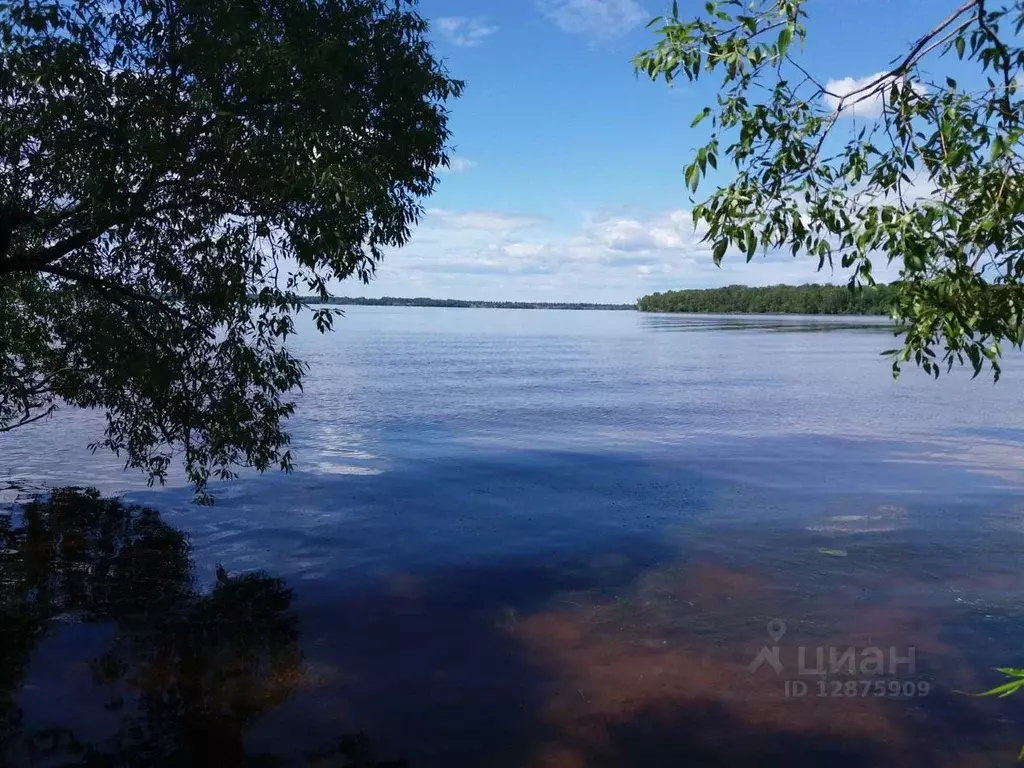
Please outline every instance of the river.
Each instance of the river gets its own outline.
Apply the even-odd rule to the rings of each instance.
[[[293,640],[301,661],[270,706],[250,707],[251,686],[221,702],[214,684],[203,705],[221,712],[241,751],[290,759],[361,730],[380,759],[406,759],[411,766],[946,765],[1010,765],[1024,740],[1024,696],[996,701],[965,696],[1003,682],[992,667],[1021,665],[1024,634],[1024,360],[1009,357],[1000,383],[959,370],[936,381],[909,367],[897,383],[880,351],[896,344],[886,324],[876,319],[648,315],[625,312],[350,307],[331,336],[303,330],[292,346],[312,367],[291,425],[297,469],[213,485],[214,507],[196,507],[183,486],[149,489],[113,457],[84,448],[102,429],[102,415],[64,410],[48,423],[0,437],[3,476],[43,485],[88,485],[160,511],[164,523],[187,534],[196,596],[214,589],[218,564],[235,577],[260,571],[282,580],[297,626]],[[118,679],[120,707],[106,707],[113,686],[94,670],[124,621],[56,616],[18,677],[14,695],[26,732],[63,727],[84,743],[109,746],[149,684]],[[855,664],[819,675],[832,656]],[[11,759],[29,761],[23,743]]]

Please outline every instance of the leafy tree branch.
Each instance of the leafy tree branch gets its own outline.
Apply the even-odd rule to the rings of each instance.
[[[300,386],[306,369],[284,346],[300,311],[310,311],[320,332],[332,327],[333,310],[311,309],[296,297],[300,289],[327,298],[331,281],[352,276],[368,281],[387,250],[404,245],[438,179],[434,170],[448,161],[448,102],[463,90],[432,53],[427,25],[411,0],[119,0],[107,4],[86,0],[0,0],[0,288],[0,432],[47,417],[61,402],[104,410],[107,428],[94,447],[109,449],[160,482],[177,456],[202,497],[210,477],[232,477],[240,467],[292,467],[285,421],[295,407],[288,393]]]
[[[813,73],[800,52],[808,37],[807,0],[708,1],[697,18],[683,18],[675,4],[671,16],[654,19],[656,45],[634,58],[635,68],[653,79],[693,81],[719,75],[718,98],[696,114],[692,127],[706,123],[711,129],[685,170],[686,183],[693,192],[722,161],[727,181],[693,208],[694,222],[705,231],[717,264],[730,253],[747,258],[778,251],[816,259],[819,267],[846,270],[852,288],[875,284],[875,267],[880,262],[897,269],[892,314],[901,327],[903,347],[891,351],[894,375],[910,360],[934,375],[966,362],[978,375],[987,365],[997,379],[1003,345],[1018,347],[1024,342],[1024,186],[1021,181],[1024,114],[1020,83],[1024,57],[1018,36],[1024,24],[1024,2],[973,0],[957,5],[868,82],[841,89]],[[951,75],[965,70],[969,72],[962,85]]]

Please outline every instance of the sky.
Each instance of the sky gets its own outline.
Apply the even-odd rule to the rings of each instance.
[[[630,302],[652,291],[737,285],[847,281],[843,271],[817,273],[817,260],[774,255],[748,263],[729,254],[719,269],[692,226],[691,207],[728,176],[711,176],[693,197],[685,186],[682,169],[705,135],[703,126],[691,130],[692,117],[715,97],[714,81],[671,87],[636,77],[629,59],[655,41],[645,24],[671,4],[660,0],[420,0],[420,12],[431,21],[430,39],[452,75],[467,82],[464,96],[450,105],[453,158],[408,245],[387,254],[370,286],[347,280],[333,290],[338,295],[454,298],[484,300]],[[947,15],[953,4],[944,0],[809,0],[808,42],[801,60],[821,80],[852,88],[856,81],[882,71],[907,45]],[[681,15],[699,13],[704,0],[679,0]],[[850,121],[873,118],[869,105]]]

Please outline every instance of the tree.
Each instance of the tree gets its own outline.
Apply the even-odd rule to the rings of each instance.
[[[300,311],[299,290],[327,298],[329,281],[355,276],[367,282],[386,248],[404,245],[437,181],[435,169],[448,163],[447,103],[463,89],[435,58],[412,0],[0,0],[0,411],[0,433],[45,418],[62,402],[106,410],[106,433],[93,447],[107,447],[160,482],[179,452],[188,477],[202,494],[210,476],[232,477],[239,466],[291,468],[283,422],[294,409],[286,394],[300,385],[306,368],[285,346]],[[320,332],[330,330],[335,310],[309,310]]]
[[[636,306],[638,310],[648,312],[725,313],[881,315],[886,314],[891,304],[891,292],[888,286],[880,285],[852,292],[843,286],[810,284],[797,286],[781,285],[761,287],[731,286],[715,289],[694,289],[651,294],[640,298]]]
[[[717,264],[731,250],[751,259],[759,252],[783,250],[817,259],[819,271],[827,264],[849,270],[851,288],[874,284],[873,269],[880,259],[899,267],[892,312],[903,333],[903,349],[892,350],[894,376],[911,359],[932,375],[969,361],[977,376],[988,363],[998,379],[1001,350],[1006,343],[1019,348],[1024,340],[1024,182],[1021,152],[1024,129],[1024,50],[1019,43],[1024,20],[1024,1],[969,0],[951,9],[882,73],[855,87],[838,90],[804,67],[799,44],[807,40],[807,0],[712,0],[697,19],[682,19],[675,3],[670,16],[654,19],[658,42],[633,60],[638,71],[670,83],[681,76],[693,82],[708,74],[722,77],[717,102],[698,111],[692,126],[705,122],[711,130],[684,173],[692,191],[723,158],[735,167],[735,177],[693,208],[694,223],[705,228]]]

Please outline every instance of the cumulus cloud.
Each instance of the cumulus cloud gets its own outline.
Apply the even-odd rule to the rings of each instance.
[[[476,162],[467,158],[459,156],[453,156],[449,158],[449,164],[447,167],[443,166],[438,166],[437,171],[441,173],[464,173],[477,166]]]
[[[645,219],[614,217],[595,220],[590,223],[587,232],[592,240],[611,252],[637,252],[687,249],[691,251],[705,249],[699,234],[694,230],[692,218],[688,211],[675,211]]]
[[[482,18],[472,18],[461,16],[442,17],[435,20],[434,25],[439,31],[443,38],[454,45],[462,47],[473,47],[481,44],[489,37],[498,31],[499,27],[486,24]]]
[[[608,39],[622,34],[648,21],[651,15],[635,0],[538,0],[538,5],[542,13],[564,31],[594,39]]]
[[[462,299],[630,302],[649,292],[692,287],[714,287],[731,284],[764,285],[783,283],[829,282],[844,283],[850,276],[843,270],[817,272],[817,259],[775,253],[748,263],[739,252],[728,252],[721,268],[714,266],[709,245],[702,242],[702,232],[695,231],[690,210],[680,209],[647,214],[602,213],[583,216],[570,227],[540,217],[514,212],[429,209],[408,246],[387,254],[376,279],[367,287],[350,281],[332,288],[341,295],[431,296]],[[882,281],[893,278],[883,264],[876,265],[876,277]]]
[[[825,86],[824,102],[833,112],[840,111],[840,117],[873,119],[881,116],[884,102],[888,96],[894,83],[898,83],[898,87],[902,87],[903,81],[890,77],[886,77],[883,71],[861,78],[847,77],[828,81]],[[846,99],[842,98],[880,80],[877,88],[870,89],[872,95],[867,98],[860,94]],[[914,82],[909,85],[917,93],[923,95],[928,91],[921,83]]]

